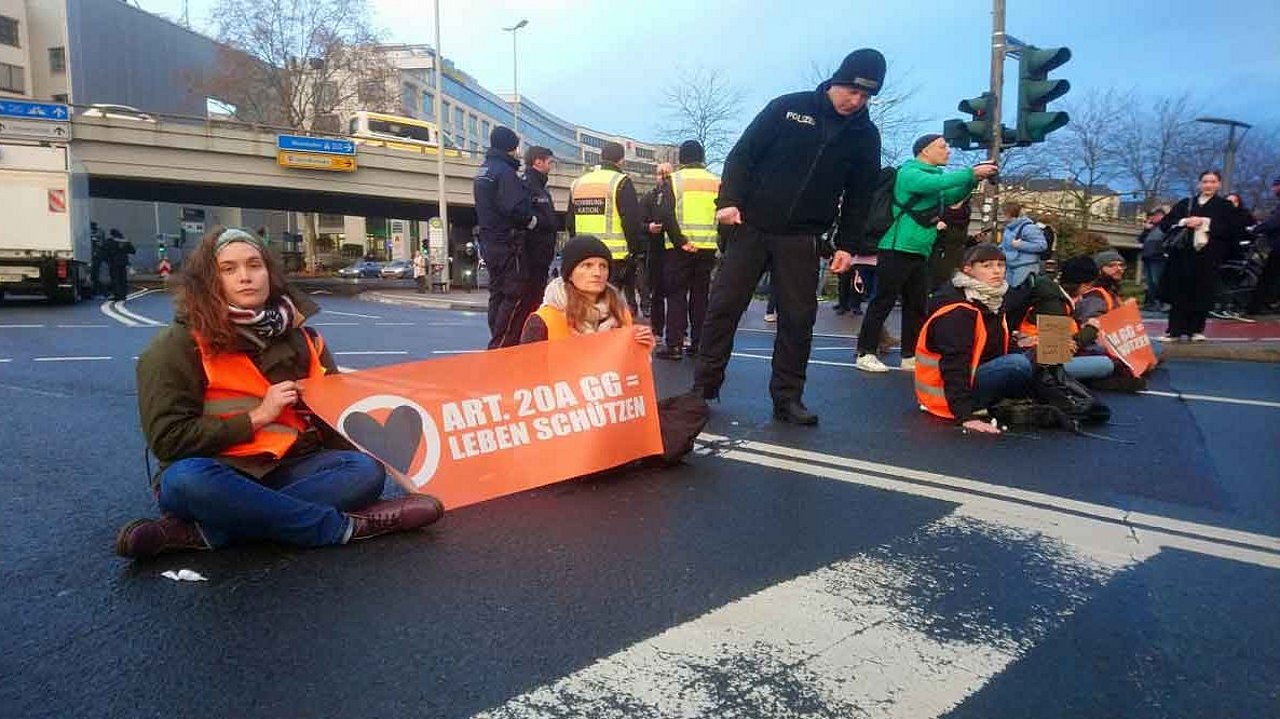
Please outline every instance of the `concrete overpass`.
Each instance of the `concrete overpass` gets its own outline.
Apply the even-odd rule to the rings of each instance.
[[[120,117],[74,117],[70,146],[75,170],[89,176],[89,194],[94,197],[367,216],[425,219],[436,215],[436,156],[406,150],[360,145],[357,151],[357,169],[351,173],[282,168],[277,163],[276,135],[290,131],[215,121],[157,119],[151,121]],[[445,158],[446,196],[451,210],[451,222],[474,223],[472,183],[481,159],[463,156]],[[566,206],[569,185],[581,168],[562,162],[550,182],[558,207]]]

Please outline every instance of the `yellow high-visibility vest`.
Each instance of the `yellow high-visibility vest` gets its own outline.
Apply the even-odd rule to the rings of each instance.
[[[629,253],[617,202],[617,190],[627,175],[617,170],[596,166],[571,184],[570,201],[573,209],[575,233],[581,235],[593,235],[602,241],[609,250],[614,261],[626,259]]]
[[[717,231],[715,219],[716,209],[715,200],[719,192],[721,181],[719,177],[704,168],[686,167],[678,170],[670,175],[675,199],[675,216],[682,235],[699,250],[717,249]],[[665,243],[668,249],[674,248],[669,238]]]

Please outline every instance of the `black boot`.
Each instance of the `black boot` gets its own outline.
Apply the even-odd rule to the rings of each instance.
[[[776,420],[798,425],[816,425],[819,419],[817,415],[807,409],[800,400],[790,400],[782,403],[775,403],[773,416]]]

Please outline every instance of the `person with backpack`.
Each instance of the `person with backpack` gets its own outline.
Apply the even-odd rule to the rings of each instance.
[[[1022,214],[1023,208],[1019,202],[1005,202],[1001,208],[1006,220],[1002,236],[1001,249],[1007,257],[1007,281],[1011,287],[1021,286],[1032,274],[1039,274],[1041,263],[1050,249],[1045,233],[1034,220]]]
[[[867,230],[872,237],[878,237],[877,288],[859,332],[855,367],[861,371],[881,373],[890,371],[876,355],[883,326],[900,295],[903,304],[901,328],[902,369],[914,369],[914,354],[928,299],[930,275],[929,262],[938,233],[937,225],[945,208],[963,200],[971,194],[978,180],[993,176],[999,171],[995,163],[983,163],[954,172],[943,172],[950,157],[950,148],[940,134],[928,134],[917,139],[913,147],[915,157],[897,170],[882,170],[879,184],[873,195]]]
[[[915,350],[915,389],[920,408],[934,416],[954,421],[967,431],[982,434],[1000,434],[1001,430],[980,412],[1003,399],[1025,397],[1029,394],[1033,373],[1032,363],[1026,355],[1015,350],[1004,308],[1007,287],[1004,255],[995,245],[983,243],[970,248],[963,258],[961,271],[933,295],[930,314],[921,331]]]

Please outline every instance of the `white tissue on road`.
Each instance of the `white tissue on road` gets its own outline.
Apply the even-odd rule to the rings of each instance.
[[[189,569],[182,569],[177,571],[169,570],[162,573],[161,576],[168,578],[175,581],[208,581],[208,579],[197,572]]]

